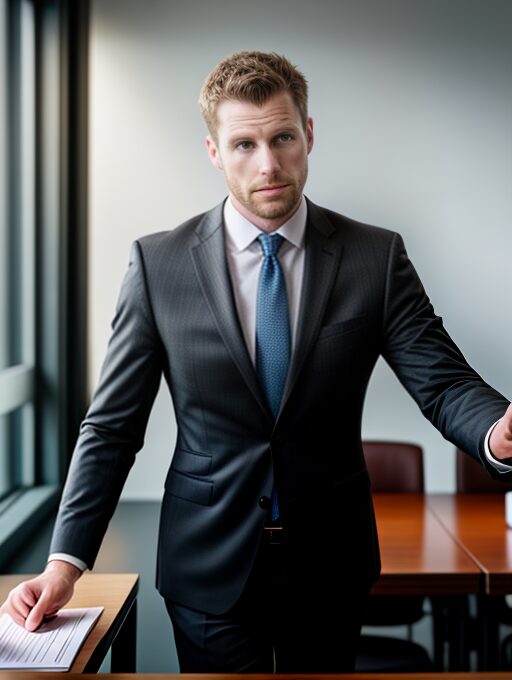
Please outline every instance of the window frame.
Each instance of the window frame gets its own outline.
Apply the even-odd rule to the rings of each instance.
[[[3,453],[11,476],[9,493],[0,499],[0,567],[6,563],[56,507],[87,397],[86,334],[87,180],[87,79],[89,3],[63,0],[0,0],[0,49],[5,50],[6,80],[0,79],[10,110],[0,113],[0,135],[9,151],[0,168],[0,246],[5,258],[12,255],[11,275],[0,281],[0,321],[8,320],[2,338],[8,356],[0,357],[0,416],[12,414],[5,439],[8,450]]]

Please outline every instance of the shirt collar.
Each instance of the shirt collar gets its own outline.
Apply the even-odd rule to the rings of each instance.
[[[224,205],[224,221],[227,247],[233,252],[240,252],[248,248],[261,233],[261,230],[237,211],[232,202],[231,197],[228,197]],[[303,195],[298,209],[290,219],[282,225],[275,231],[297,248],[303,248],[307,215],[307,204]]]

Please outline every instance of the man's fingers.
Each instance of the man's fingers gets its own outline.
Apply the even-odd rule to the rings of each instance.
[[[11,610],[9,613],[13,612],[20,616],[25,620],[29,613],[31,609],[20,595],[16,593],[11,599]]]
[[[47,609],[50,609],[47,602],[48,598],[44,596],[44,591],[40,594],[40,588],[29,581],[21,584],[10,592],[8,599],[4,605],[5,611],[10,614],[14,621],[28,630],[35,630],[40,624]],[[54,606],[50,608],[54,611]]]
[[[52,618],[56,616],[60,609],[58,606],[50,611],[47,611],[45,614],[45,618]]]
[[[502,417],[491,430],[489,441],[489,447],[493,456],[500,460],[504,460],[512,458],[512,403],[511,403]]]
[[[507,409],[506,414],[505,412],[504,419],[506,420],[507,428],[507,434],[509,439],[511,439],[512,437],[512,402]]]
[[[63,603],[61,595],[52,588],[50,587],[43,590],[39,599],[29,613],[26,619],[25,628],[30,631],[34,631],[42,624],[45,619],[53,617],[59,610]]]
[[[15,623],[22,627],[26,626],[25,625],[25,618],[19,615],[16,611],[5,608],[6,609],[2,608],[1,612],[4,613],[8,614]]]
[[[35,592],[30,582],[24,582],[16,589],[11,594],[11,601],[13,606],[20,615],[26,618],[38,599],[38,593]]]
[[[37,599],[36,595],[32,590],[28,583],[24,583],[13,589],[9,594],[7,599],[0,609],[0,612],[9,614],[14,621],[20,625],[24,625],[25,621]]]
[[[46,611],[48,602],[46,597],[42,596],[35,606],[32,609],[28,615],[25,622],[25,628],[30,631],[36,630],[41,624],[47,612]]]
[[[30,631],[36,630],[46,617],[51,617],[72,597],[74,584],[81,572],[75,568],[66,563],[60,564],[56,561],[40,575],[28,581],[23,582],[11,591],[0,611],[7,613],[18,623]]]

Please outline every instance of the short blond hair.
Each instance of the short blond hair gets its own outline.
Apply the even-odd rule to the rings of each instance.
[[[199,100],[199,104],[202,115],[211,134],[215,137],[218,124],[216,114],[218,105],[223,101],[230,100],[246,101],[261,106],[273,95],[284,91],[290,94],[299,112],[304,129],[306,129],[308,115],[307,109],[308,86],[304,75],[284,57],[273,52],[244,51],[230,55],[220,62],[207,77],[201,89]]]

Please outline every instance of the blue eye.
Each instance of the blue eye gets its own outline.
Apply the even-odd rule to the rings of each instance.
[[[288,142],[293,140],[293,136],[292,135],[288,133],[284,133],[284,134],[279,135],[278,140],[284,142]]]
[[[247,141],[242,141],[237,144],[236,148],[241,149],[239,150],[245,151],[250,149],[252,145],[251,142]]]

